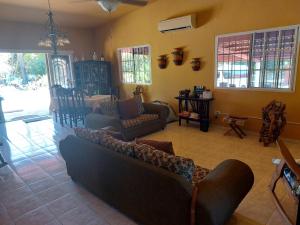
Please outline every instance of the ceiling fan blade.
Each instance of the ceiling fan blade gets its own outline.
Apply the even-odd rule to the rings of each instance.
[[[78,3],[89,2],[93,2],[94,1],[95,3],[95,0],[73,0],[69,2],[74,3]]]
[[[139,6],[144,6],[148,4],[148,1],[146,0],[119,0],[121,3],[134,5]]]

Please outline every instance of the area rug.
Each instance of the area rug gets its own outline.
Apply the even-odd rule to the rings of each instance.
[[[21,120],[26,123],[36,122],[39,121],[46,120],[52,118],[48,115],[28,115],[24,116],[16,117],[10,120],[10,122],[15,121]]]
[[[43,116],[35,115],[29,115],[31,116],[26,116],[26,118],[21,119],[26,123],[28,123],[40,121],[50,119],[51,117],[47,115],[41,115]]]

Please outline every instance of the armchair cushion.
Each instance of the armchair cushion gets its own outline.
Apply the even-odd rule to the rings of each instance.
[[[134,98],[133,98],[126,100],[122,101],[118,101],[118,108],[119,114],[122,120],[123,119],[131,119],[135,118],[139,116],[138,106]]]
[[[295,195],[300,196],[300,184],[298,180],[297,179],[296,175],[286,166],[283,171],[283,174],[285,178],[290,186]]]

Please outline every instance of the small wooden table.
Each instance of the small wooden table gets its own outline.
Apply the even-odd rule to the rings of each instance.
[[[210,102],[214,100],[213,98],[207,99],[203,98],[189,97],[179,96],[174,98],[178,100],[179,112],[179,125],[181,125],[181,121],[182,119],[186,120],[187,125],[190,121],[200,122],[200,130],[206,132],[208,131],[209,125],[209,112]],[[188,114],[185,115],[184,112],[188,112],[190,111],[199,115],[196,117],[194,117]],[[191,106],[191,111],[190,109]]]

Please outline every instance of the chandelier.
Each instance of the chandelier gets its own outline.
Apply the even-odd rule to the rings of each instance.
[[[45,37],[40,40],[38,44],[39,46],[43,47],[52,48],[55,56],[57,54],[58,47],[61,47],[67,45],[65,44],[70,44],[70,40],[68,39],[67,35],[59,30],[57,26],[54,22],[53,15],[52,10],[51,12],[50,0],[48,0],[48,4],[49,10],[47,14],[48,15],[48,19],[46,27],[46,32]]]

